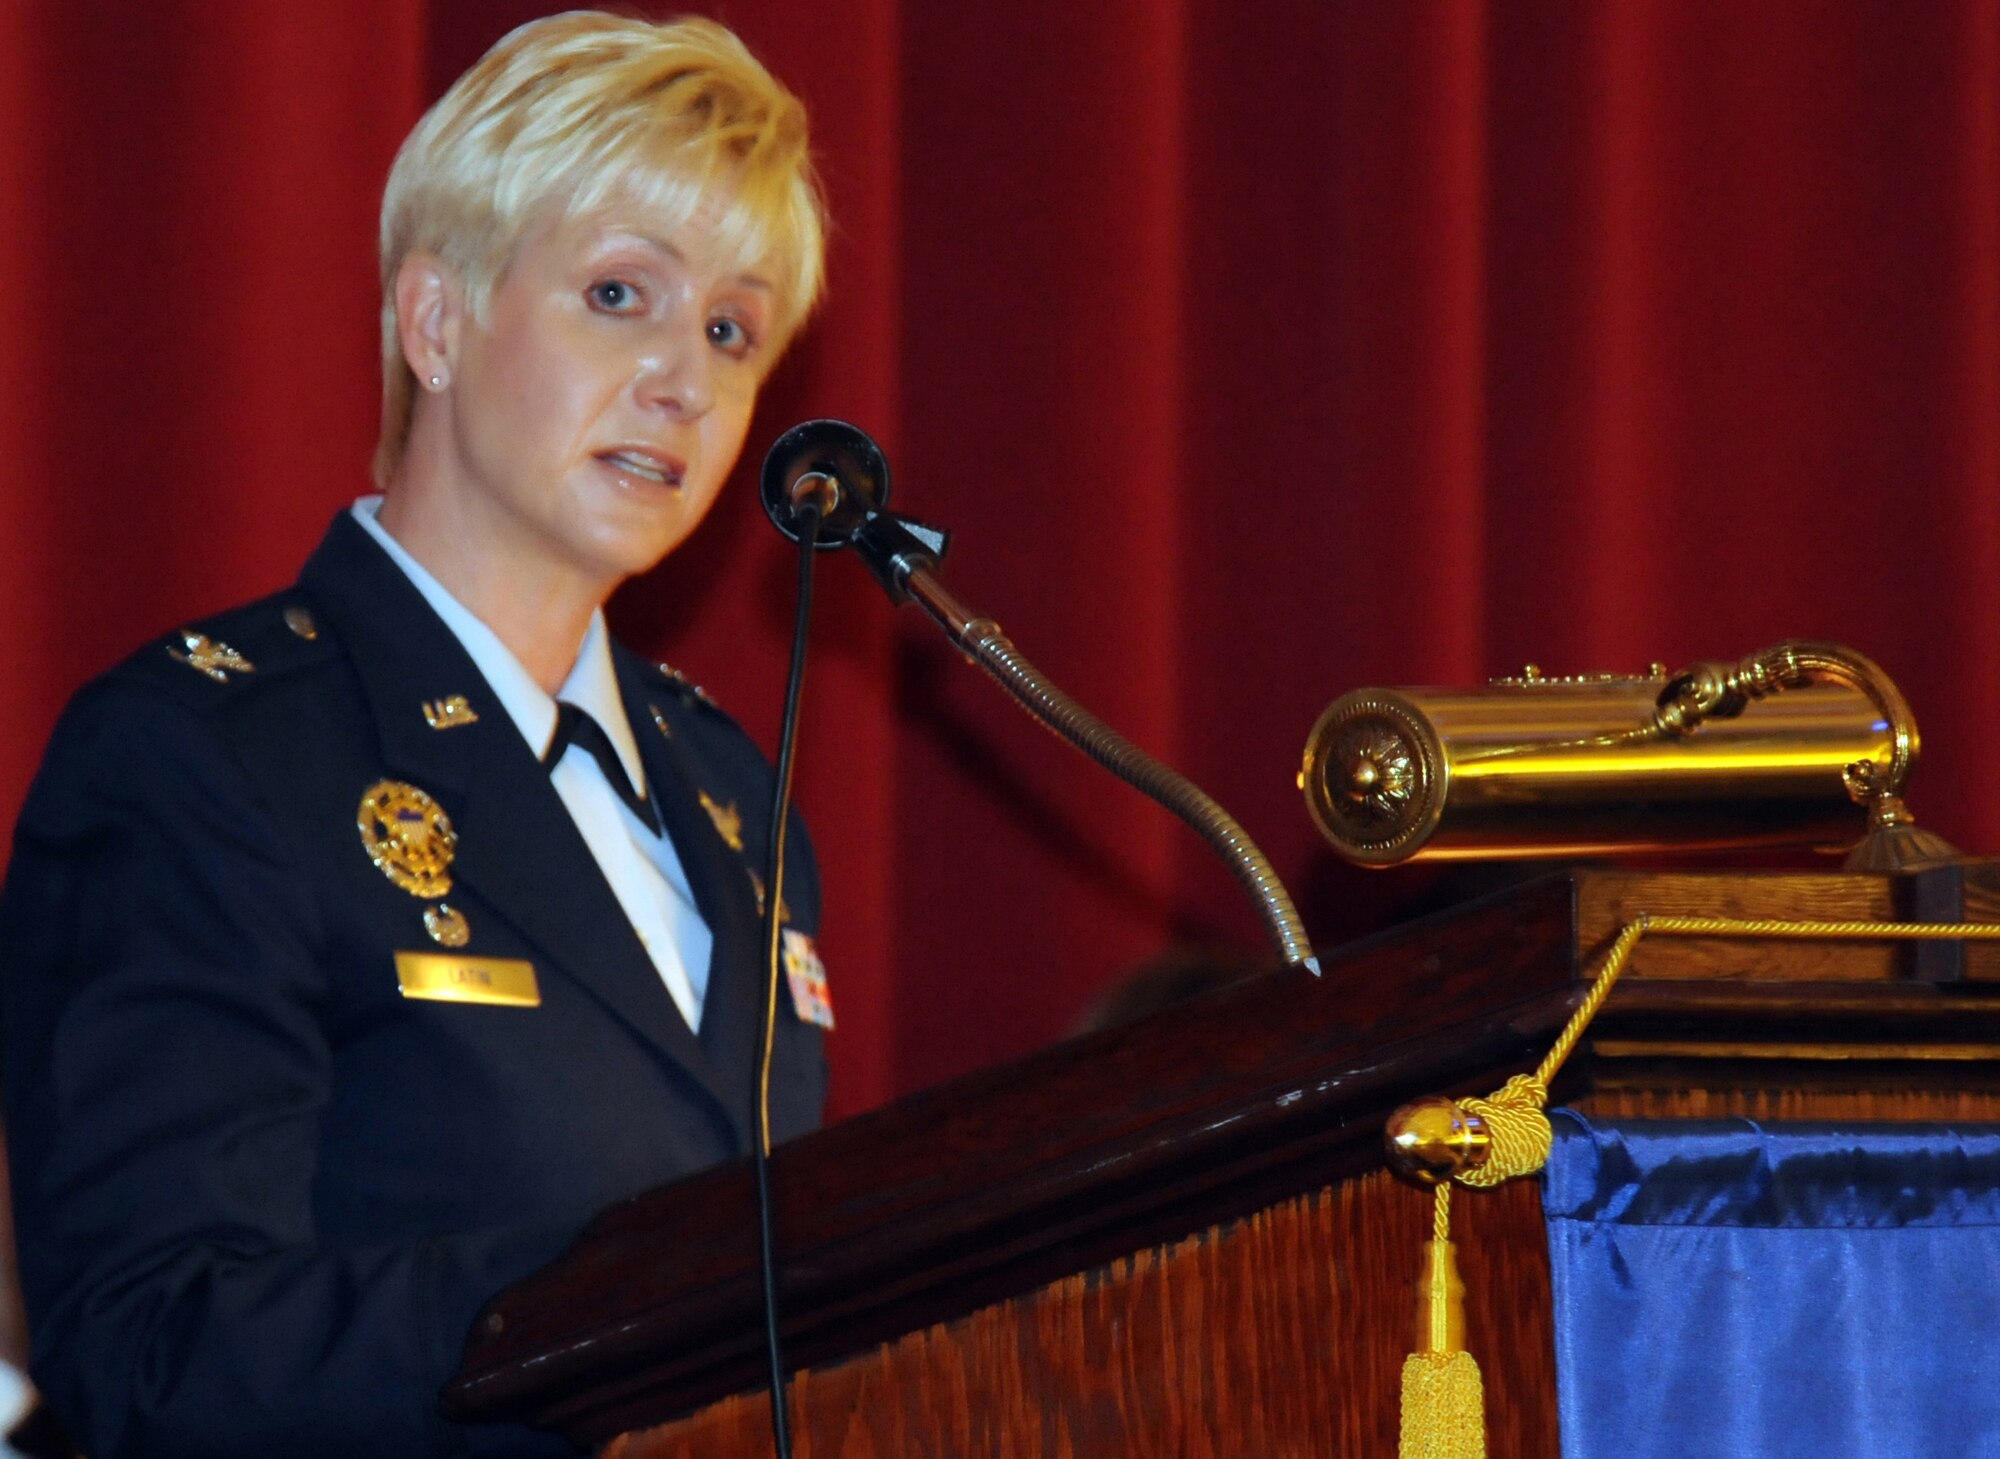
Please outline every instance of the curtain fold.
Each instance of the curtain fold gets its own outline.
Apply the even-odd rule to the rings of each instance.
[[[1571,1111],[1553,1111],[1556,1143],[1544,1177],[1554,1303],[1559,1404],[1564,1458],[1819,1459],[1941,1459],[2000,1454],[2000,1395],[1982,1373],[2000,1335],[2000,1128],[1757,1123],[1750,1121],[1591,1121]]]
[[[748,490],[764,444],[797,418],[841,414],[879,433],[894,462],[898,506],[956,531],[945,577],[1058,681],[1230,806],[1290,881],[1322,942],[1363,933],[1444,893],[1428,873],[1354,873],[1321,849],[1292,782],[1304,736],[1328,700],[1363,684],[1469,682],[1531,662],[1564,673],[1741,654],[1793,635],[1849,642],[1897,677],[1926,735],[1910,801],[1922,821],[1973,850],[2000,842],[1989,736],[2000,710],[2000,283],[2000,8],[1981,0],[1811,0],[1763,7],[1708,0],[1382,6],[1362,0],[921,6],[902,0],[734,0],[720,11],[809,101],[836,219],[828,307],[770,385],[733,493],[690,546],[614,606],[621,633],[685,667],[767,743],[775,738],[792,569]],[[332,511],[365,487],[377,395],[373,237],[379,180],[420,107],[506,28],[556,5],[513,0],[297,0],[291,4],[23,0],[0,13],[0,347],[11,368],[0,398],[1,664],[14,698],[0,740],[0,822],[10,822],[63,698],[145,636],[285,582]],[[847,1112],[1055,1038],[1100,988],[1173,939],[1263,947],[1234,882],[1189,833],[1043,736],[845,561],[826,560],[799,789],[827,864],[836,1108]]]

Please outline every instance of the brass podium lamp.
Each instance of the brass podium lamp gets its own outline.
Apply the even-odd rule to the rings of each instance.
[[[1341,696],[1323,713],[1308,739],[1300,783],[1315,822],[1340,853],[1361,865],[1388,866],[1414,860],[1552,857],[1809,844],[1832,852],[1852,848],[1849,870],[1893,871],[1950,859],[1955,849],[1914,823],[1902,796],[1920,746],[1913,715],[1895,683],[1864,655],[1837,645],[1792,639],[1736,662],[1701,661],[1670,677],[1659,664],[1644,676],[1547,677],[1534,667],[1477,688],[1363,689]]]
[[[1899,871],[1953,858],[1954,848],[1915,825],[1902,797],[1920,745],[1913,715],[1894,683],[1870,659],[1838,645],[1789,640],[1736,662],[1702,661],[1675,675],[1546,677],[1533,668],[1481,688],[1370,689],[1344,695],[1325,710],[1308,741],[1299,782],[1321,832],[1350,860],[1379,868],[1415,860],[1574,856],[1806,844],[1849,853],[1851,871]],[[1434,1187],[1432,1232],[1420,1274],[1417,1342],[1403,1369],[1401,1452],[1405,1459],[1484,1459],[1483,1379],[1463,1343],[1463,1296],[1449,1235],[1452,1185],[1488,1186],[1539,1170],[1549,1155],[1550,1128],[1543,1110],[1554,1077],[1646,932],[1747,936],[1966,936],[1960,926],[1722,922],[1641,916],[1623,929],[1585,998],[1542,1065],[1486,1099],[1426,1098],[1396,1110],[1385,1131],[1391,1167],[1412,1183]]]

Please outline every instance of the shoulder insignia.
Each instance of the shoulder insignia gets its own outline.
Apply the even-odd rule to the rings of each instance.
[[[711,709],[719,709],[717,702],[699,685],[678,669],[662,661],[656,665],[659,672],[673,682],[685,692]]]
[[[181,629],[178,635],[181,642],[179,647],[169,645],[167,652],[173,659],[186,664],[217,682],[227,683],[231,672],[247,674],[254,671],[254,665],[230,646],[189,629]]]
[[[471,707],[466,697],[461,694],[424,702],[422,708],[427,724],[434,730],[444,730],[477,722],[479,717]]]
[[[716,801],[705,791],[697,791],[700,803],[711,819],[719,836],[732,850],[741,853],[744,848],[741,813],[733,802],[723,804]]]

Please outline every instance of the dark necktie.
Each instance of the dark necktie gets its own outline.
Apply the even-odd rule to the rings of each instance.
[[[559,700],[554,735],[542,757],[543,766],[552,774],[568,747],[573,743],[587,752],[596,760],[608,784],[654,835],[661,834],[660,822],[652,804],[634,789],[616,752],[600,725],[582,707]]]

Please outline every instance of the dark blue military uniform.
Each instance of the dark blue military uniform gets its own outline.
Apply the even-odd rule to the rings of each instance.
[[[689,1030],[535,756],[456,640],[380,548],[343,512],[293,589],[148,648],[80,693],[65,715],[21,819],[0,915],[6,1102],[21,1258],[39,1384],[94,1459],[131,1455],[369,1456],[566,1452],[546,1435],[446,1425],[433,1408],[477,1309],[495,1290],[546,1261],[606,1202],[748,1150],[761,946],[759,905],[772,772],[754,744],[688,685],[620,649],[616,671],[662,817],[715,942],[700,1036]],[[406,890],[371,859],[358,823],[363,794],[386,780],[428,795],[455,832],[445,901],[464,918],[460,957],[530,963],[540,1003],[534,1007],[407,998],[399,987],[397,952],[446,953],[424,920],[440,899]],[[820,1038],[781,991],[772,1096],[774,1139],[816,1124],[826,1083]],[[803,835],[793,834],[784,900],[794,928],[817,931],[818,881]]]

